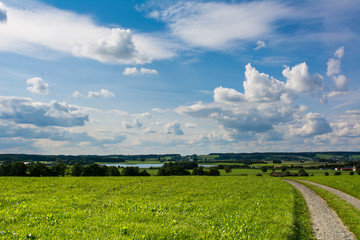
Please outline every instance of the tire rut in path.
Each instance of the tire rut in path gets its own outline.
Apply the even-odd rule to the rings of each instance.
[[[360,210],[360,200],[352,196],[341,191],[324,185],[317,183],[309,181],[304,180],[300,180],[300,181],[311,184],[318,187],[322,188],[333,193],[343,199],[347,202]]]
[[[356,239],[353,235],[343,224],[339,218],[336,214],[326,203],[326,202],[313,191],[300,183],[289,180],[283,179],[287,182],[292,185],[299,190],[305,199],[309,210],[310,216],[312,223],[312,228],[316,239],[337,240],[354,240]]]

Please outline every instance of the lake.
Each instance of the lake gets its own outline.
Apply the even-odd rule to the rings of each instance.
[[[137,167],[146,169],[151,168],[160,168],[164,165],[162,163],[158,164],[127,164],[121,164],[116,163],[112,164],[102,164],[107,166],[124,167]],[[217,166],[215,165],[209,165],[199,164],[199,166],[208,167]]]

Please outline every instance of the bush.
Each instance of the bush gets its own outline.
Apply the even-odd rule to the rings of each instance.
[[[198,167],[193,169],[192,174],[193,175],[206,175],[206,172],[204,171],[204,167],[200,166]]]
[[[302,169],[298,171],[298,176],[309,176],[309,174],[303,169]]]
[[[354,172],[352,171],[348,174],[353,175],[354,175]]]
[[[341,172],[339,171],[337,171],[333,174],[336,176],[341,175]]]
[[[261,173],[257,173],[256,176],[262,176],[262,174]]]
[[[325,176],[329,176],[329,173],[327,172],[324,173]]]
[[[218,167],[210,167],[208,173],[207,171],[207,175],[212,176],[220,176],[220,173],[218,169],[216,168]]]

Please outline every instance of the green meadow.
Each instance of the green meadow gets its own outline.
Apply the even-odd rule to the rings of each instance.
[[[165,239],[311,239],[311,230],[304,200],[297,191],[285,182],[277,178],[249,176],[248,177],[234,176],[213,177],[209,176],[180,176],[175,177],[35,177],[0,177],[0,238],[9,239]]]

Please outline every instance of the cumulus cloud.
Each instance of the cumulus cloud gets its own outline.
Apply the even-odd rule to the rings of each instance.
[[[323,78],[321,75],[317,74],[311,75],[308,68],[307,64],[305,62],[295,66],[290,69],[290,67],[286,67],[283,71],[282,74],[287,78],[286,81],[285,87],[297,93],[310,93],[318,91],[323,91],[324,89]]]
[[[175,110],[179,113],[194,117],[211,119],[216,121],[220,127],[229,132],[232,139],[254,139],[255,134],[263,134],[273,132],[278,136],[281,134],[273,129],[286,125],[303,118],[302,116],[307,110],[306,106],[298,106],[292,103],[298,95],[312,93],[318,91],[322,91],[324,88],[321,75],[311,75],[305,63],[294,66],[292,69],[286,67],[283,73],[286,78],[286,82],[282,82],[264,73],[260,73],[250,64],[246,65],[244,87],[244,94],[234,89],[218,87],[214,90],[214,101],[210,103],[199,102],[189,106],[180,106]],[[325,122],[322,122],[323,118],[317,117],[313,115],[309,115],[306,119],[308,124],[303,128],[306,136],[314,135],[323,133],[327,128]]]
[[[135,118],[133,122],[130,123],[125,121],[122,121],[122,126],[126,129],[136,128],[140,128],[144,125],[143,124],[138,118]]]
[[[171,30],[172,34],[193,46],[214,49],[222,49],[232,47],[232,43],[241,40],[250,40],[264,36],[272,32],[274,28],[274,23],[288,15],[291,10],[286,5],[276,2],[263,1],[238,3],[236,4],[212,2],[185,2],[181,1],[164,9],[157,10],[152,10],[148,17],[162,20],[168,24]]]
[[[54,126],[68,127],[77,126],[83,126],[89,119],[88,115],[84,114],[77,106],[69,105],[64,102],[51,101],[48,105],[47,103],[35,102],[31,98],[11,97],[6,97],[0,96],[0,119],[9,121],[20,124],[32,124],[39,127]]]
[[[158,74],[157,70],[153,69],[142,68],[138,69],[135,67],[132,68],[128,67],[124,69],[123,74],[124,75],[146,75],[144,74],[156,75]]]
[[[328,60],[327,65],[327,76],[332,76],[340,73],[340,67],[341,63],[340,59],[336,59],[332,58]]]
[[[347,87],[346,87],[348,79],[347,79],[345,75],[340,75],[332,77],[333,82],[336,90],[339,91],[347,91]]]
[[[110,98],[115,97],[115,94],[111,92],[110,91],[105,89],[101,89],[100,91],[89,91],[87,96],[82,95],[80,92],[76,90],[72,95],[75,98],[106,98]]]
[[[44,94],[48,94],[49,93],[48,84],[44,82],[41,78],[37,77],[33,77],[35,78],[28,79],[26,82],[28,86],[29,85],[31,86],[27,87],[27,90],[34,93]]]
[[[267,47],[266,46],[266,45],[264,41],[259,41],[261,40],[257,41],[257,47],[253,49],[257,50],[261,48]]]
[[[175,122],[170,122],[172,123],[167,123],[164,128],[164,132],[167,134],[179,135],[183,135],[184,133],[181,128],[181,125],[180,124]]]
[[[93,59],[104,63],[117,64],[139,64],[151,62],[154,59],[159,59],[170,58],[174,56],[173,47],[169,44],[164,44],[164,40],[154,34],[152,37],[142,34],[133,34],[130,29],[112,28],[97,25],[89,16],[82,15],[72,12],[58,9],[36,1],[25,1],[21,2],[17,1],[16,3],[9,2],[5,5],[0,6],[0,22],[5,24],[0,24],[0,51],[5,51],[25,55],[32,57],[43,57],[56,56],[55,53],[64,54]]]
[[[111,30],[111,34],[107,37],[93,42],[83,44],[79,44],[75,45],[73,49],[73,53],[77,56],[81,57],[85,57],[97,60],[104,63],[121,64],[127,64],[132,63],[141,64],[151,62],[151,59],[145,56],[145,54],[137,49],[136,48],[133,42],[131,32],[129,29],[120,29],[116,28]]]
[[[86,132],[75,132],[67,130],[60,128],[53,127],[45,128],[41,128],[34,126],[22,126],[13,124],[9,124],[0,124],[0,135],[4,138],[18,138],[34,140],[39,139],[46,139],[54,141],[66,141],[74,143],[82,143],[86,142],[96,144],[102,144],[119,143],[125,140],[126,136],[118,135],[111,137],[98,139],[90,135]]]
[[[105,89],[101,89],[101,90],[97,92],[91,91],[88,92],[88,98],[97,98],[101,97],[106,98],[110,98],[115,97],[115,94]]]
[[[320,135],[328,133],[332,131],[332,129],[329,124],[327,120],[320,114],[318,113],[308,113],[304,118],[302,127],[298,128],[290,128],[291,135],[312,136],[316,135]]]
[[[334,56],[338,58],[339,59],[341,59],[344,55],[344,46],[342,46],[338,48],[334,54]]]
[[[331,77],[332,79],[334,91],[333,90],[330,94],[329,92],[329,97],[337,96],[338,95],[342,94],[348,90],[347,88],[347,84],[348,80],[346,76],[342,74],[340,76],[341,70],[341,59],[344,55],[344,46],[341,46],[335,51],[334,56],[337,58],[330,58],[327,63],[328,68],[327,69],[327,76]]]

